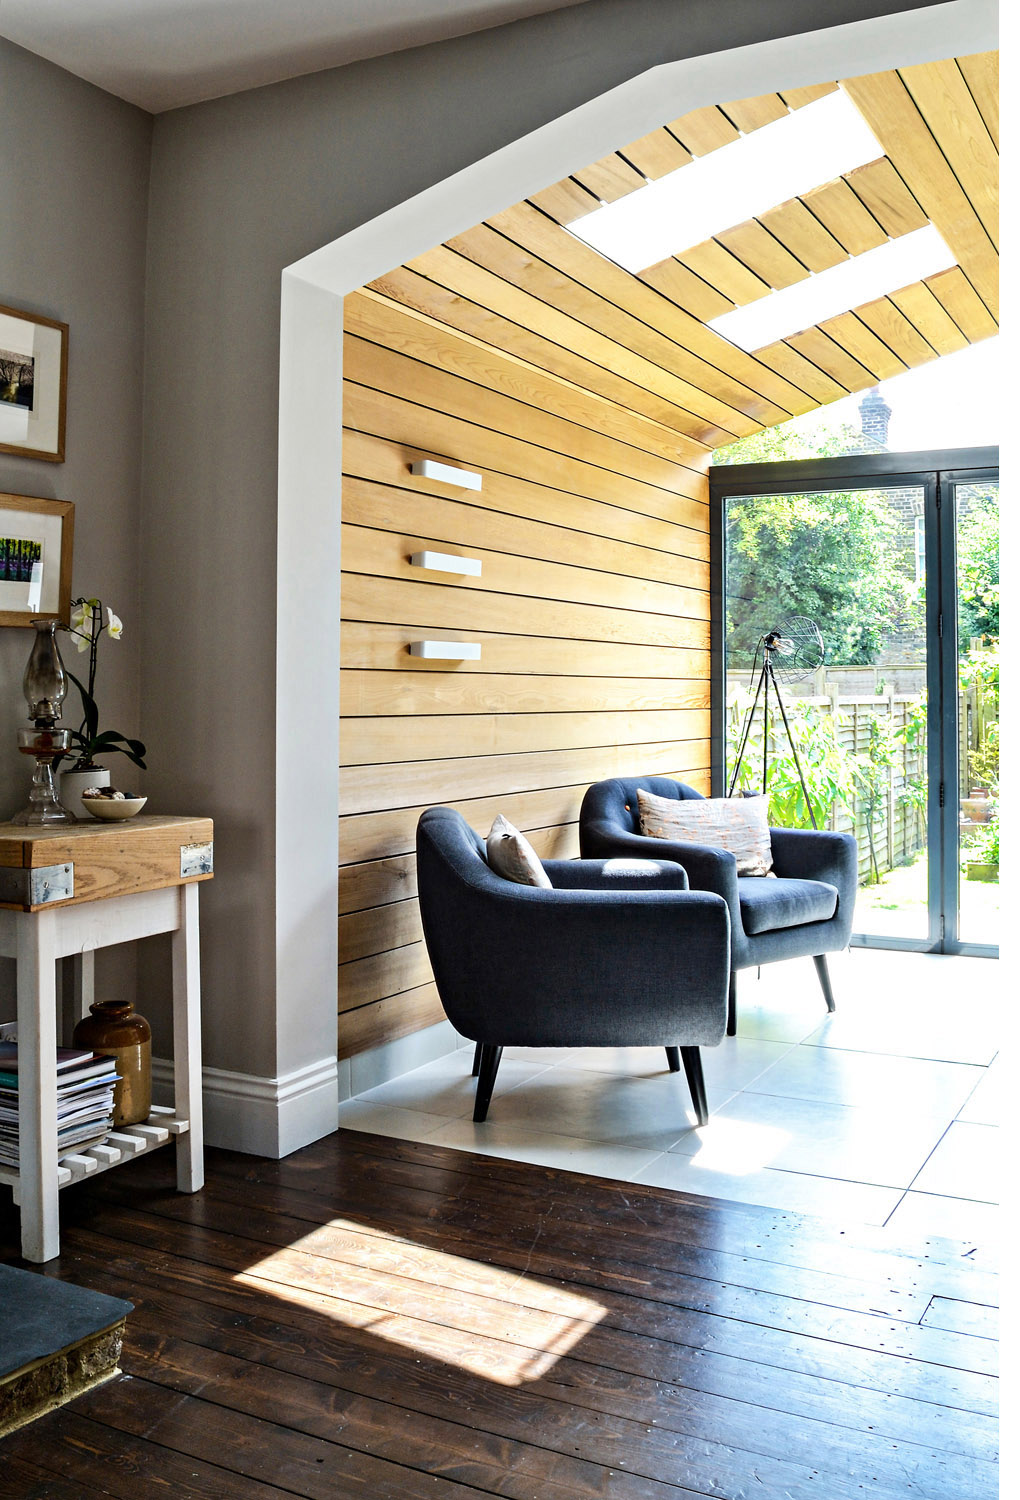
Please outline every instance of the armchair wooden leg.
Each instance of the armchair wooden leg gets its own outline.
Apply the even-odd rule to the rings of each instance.
[[[679,1051],[679,1047],[671,1047],[667,1046],[665,1049],[670,1072],[679,1072],[681,1065]]]
[[[836,1008],[831,986],[827,965],[827,959],[825,955],[816,955],[813,959],[829,1014],[834,1012]]]
[[[479,1073],[482,1055],[483,1044],[479,1043],[475,1044],[473,1060],[471,1072],[471,1077],[477,1077]]]
[[[736,983],[736,971],[731,969],[729,981],[728,1006],[726,1034],[730,1036],[736,1036],[736,1002],[737,998]]]
[[[474,1122],[483,1122],[486,1118],[503,1048],[499,1046],[480,1043],[481,1053],[473,1118]]]
[[[694,1046],[680,1048],[685,1073],[695,1111],[698,1126],[707,1124],[709,1116],[705,1086],[699,1048]]]

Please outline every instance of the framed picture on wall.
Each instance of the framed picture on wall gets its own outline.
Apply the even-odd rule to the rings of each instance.
[[[26,496],[0,494],[0,625],[28,626],[33,619],[52,618],[69,623],[74,512],[74,503]]]
[[[0,305],[0,451],[56,462],[64,461],[68,325]]]

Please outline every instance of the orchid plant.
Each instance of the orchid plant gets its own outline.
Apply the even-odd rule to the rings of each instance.
[[[77,771],[95,769],[95,755],[116,751],[124,753],[137,765],[144,769],[146,748],[141,741],[129,739],[114,730],[99,731],[99,711],[95,696],[95,688],[99,640],[105,633],[113,640],[120,640],[123,628],[122,622],[109,607],[105,610],[100,600],[92,598],[79,598],[72,601],[69,630],[79,653],[89,652],[88,678],[87,686],[67,669],[67,674],[80,693],[84,715],[79,730],[70,730],[70,739],[76,749],[70,769]]]

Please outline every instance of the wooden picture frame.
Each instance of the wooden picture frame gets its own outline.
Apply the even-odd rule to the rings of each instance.
[[[72,502],[0,493],[0,626],[30,626],[35,619],[55,619],[69,625],[74,521],[74,506]]]
[[[64,461],[66,410],[68,324],[0,305],[0,451],[57,463]]]

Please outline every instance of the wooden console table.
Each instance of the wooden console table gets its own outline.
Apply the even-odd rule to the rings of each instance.
[[[43,829],[0,824],[0,954],[17,960],[17,1014],[19,1055],[20,1170],[0,1165],[0,1183],[10,1183],[21,1211],[22,1253],[28,1262],[44,1262],[59,1254],[59,1188],[176,1139],[178,1189],[193,1193],[203,1185],[198,883],[211,878],[213,825],[208,818],[141,816],[119,823],[88,822]],[[172,932],[174,1079],[174,1107],[154,1107],[146,1123],[114,1130],[102,1145],[57,1159],[56,1048],[58,1044],[56,960],[74,958],[74,1020],[85,1014],[94,997],[93,974],[95,949],[164,932]]]

